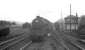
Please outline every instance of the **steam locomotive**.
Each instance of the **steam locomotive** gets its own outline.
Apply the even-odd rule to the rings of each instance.
[[[49,22],[45,19],[44,19],[41,17],[37,16],[37,18],[33,20],[32,25],[32,30],[33,34],[42,35],[44,35],[50,32],[51,30]]]
[[[42,39],[47,36],[48,36],[48,34],[51,30],[50,25],[49,27],[50,24],[48,23],[50,22],[45,19],[39,16],[36,17],[38,18],[35,18],[32,22],[31,35],[31,40],[35,42],[39,42],[44,40]]]

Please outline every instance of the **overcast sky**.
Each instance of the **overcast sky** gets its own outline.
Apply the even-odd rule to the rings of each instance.
[[[28,21],[26,22],[30,22],[38,15],[39,15],[51,21],[52,22],[54,22],[60,19],[61,17],[61,9],[62,11],[62,16],[65,17],[69,15],[70,13],[69,14],[70,9],[69,11],[70,7],[69,9],[70,5],[71,2],[72,7],[72,13],[74,16],[77,11],[79,15],[79,16],[84,15],[85,15],[85,8],[84,4],[85,6],[85,1],[83,0],[0,0],[0,20],[8,20],[13,21],[24,22]]]

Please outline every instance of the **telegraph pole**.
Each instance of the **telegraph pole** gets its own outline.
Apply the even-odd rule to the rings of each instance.
[[[70,5],[70,17],[72,12],[71,11],[71,2]]]
[[[71,33],[71,21],[72,9],[71,4],[72,0],[68,0],[70,1],[69,4],[70,2],[69,8],[70,20],[70,24],[69,22],[70,26],[70,30],[69,30]]]

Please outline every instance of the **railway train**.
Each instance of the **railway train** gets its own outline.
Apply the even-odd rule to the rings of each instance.
[[[49,21],[39,16],[36,17],[38,18],[36,18],[32,21],[31,32],[31,40],[37,42],[43,41],[43,38],[47,36],[49,35],[47,34],[51,31],[51,27],[49,23],[51,23]]]
[[[41,17],[37,17],[37,18],[33,20],[32,25],[32,30],[33,34],[42,35],[44,35],[50,32],[51,31],[51,27],[49,23],[46,19],[44,19]]]

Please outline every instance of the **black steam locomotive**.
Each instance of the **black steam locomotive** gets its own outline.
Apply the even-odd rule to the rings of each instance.
[[[43,18],[38,16],[37,18],[33,20],[32,25],[32,30],[33,34],[42,35],[44,35],[50,32],[51,30],[49,22],[47,22],[45,18],[44,20]]]
[[[50,25],[49,27],[49,22],[45,19],[39,16],[36,17],[38,18],[36,18],[32,21],[31,34],[30,39],[34,42],[38,42],[43,41],[43,38],[47,36],[48,36],[48,34],[51,30]]]

